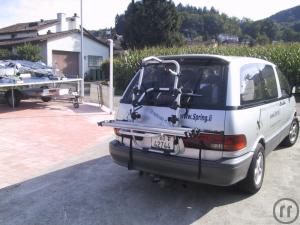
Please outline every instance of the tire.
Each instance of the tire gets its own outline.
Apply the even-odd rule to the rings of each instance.
[[[76,109],[79,108],[79,103],[77,102],[75,103],[73,103],[73,107]]]
[[[42,96],[41,99],[43,102],[48,102],[52,100],[52,98],[48,96]]]
[[[14,90],[14,107],[18,107],[20,104],[21,100],[21,96],[22,96],[20,92],[18,90]],[[5,98],[7,103],[10,107],[13,107],[13,104],[12,91],[7,91],[5,94]]]
[[[299,123],[297,118],[294,118],[291,124],[289,131],[289,135],[282,141],[282,145],[288,147],[290,147],[294,145],[297,141],[299,133]]]
[[[247,176],[244,180],[239,183],[239,186],[242,191],[251,194],[253,194],[259,191],[262,185],[265,171],[265,158],[264,147],[259,143],[257,146],[255,151],[248,171]]]

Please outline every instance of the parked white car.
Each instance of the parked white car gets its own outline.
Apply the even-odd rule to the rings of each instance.
[[[116,139],[110,143],[110,154],[115,162],[128,168],[168,177],[223,186],[239,183],[244,190],[251,193],[257,192],[262,186],[265,169],[265,157],[281,143],[290,146],[296,143],[299,130],[299,126],[296,114],[296,105],[291,88],[287,80],[275,65],[267,61],[254,58],[211,55],[179,55],[177,56],[151,57],[143,59],[141,67],[127,88],[120,102],[116,120],[100,122],[102,126],[110,126],[115,128]]]

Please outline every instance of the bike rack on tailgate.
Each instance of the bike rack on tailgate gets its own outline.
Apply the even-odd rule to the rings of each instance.
[[[143,137],[149,137],[150,134],[144,134],[139,132],[151,133],[156,135],[154,136],[165,135],[169,135],[181,137],[188,137],[195,134],[199,133],[198,129],[186,128],[180,127],[179,119],[180,115],[180,101],[182,93],[181,89],[178,85],[178,83],[180,72],[180,67],[179,63],[175,60],[162,60],[156,57],[151,56],[144,59],[142,61],[138,83],[133,89],[132,102],[132,107],[130,112],[131,116],[131,120],[125,121],[115,121],[117,120],[103,121],[98,123],[99,126],[107,126],[121,129],[121,133],[126,131],[126,135],[138,136]],[[167,118],[170,123],[170,127],[161,127],[153,126],[142,124],[135,123],[135,120],[141,118],[141,115],[137,111],[143,106],[141,103],[146,94],[152,91],[170,92],[175,98],[174,103],[169,107],[175,110],[175,114]],[[159,88],[151,87],[146,90],[142,91],[142,85],[144,74],[144,70],[146,66],[155,64],[175,64],[175,71],[169,69],[170,73],[175,76],[174,82],[172,88]],[[154,135],[150,135],[152,137]]]
[[[134,123],[130,121],[126,121],[108,120],[110,121],[106,121],[98,122],[99,127],[100,126],[106,126],[120,129],[122,130],[126,130],[126,132],[130,131],[130,135],[144,137],[149,137],[148,134],[155,134],[155,136],[159,136],[166,135],[182,137],[191,137],[191,136],[199,134],[199,130],[195,128],[171,127],[168,128],[164,127],[153,126],[141,124]],[[129,133],[126,134],[129,135]]]
[[[162,60],[156,57],[151,56],[142,60],[142,66],[140,70],[140,77],[139,75],[138,85],[133,88],[132,105],[131,113],[131,117],[133,121],[137,119],[141,118],[141,116],[137,111],[142,107],[141,103],[145,96],[147,94],[154,91],[165,92],[170,92],[175,98],[173,104],[169,107],[175,110],[175,114],[169,117],[168,120],[170,122],[174,125],[179,126],[179,115],[180,101],[181,95],[182,93],[181,88],[178,87],[178,82],[180,74],[180,67],[179,63],[175,60]],[[174,81],[173,86],[172,88],[166,88],[152,87],[145,90],[142,90],[142,84],[144,76],[144,71],[146,66],[150,65],[154,65],[152,64],[174,64],[175,66],[175,71],[169,69],[170,74],[174,75],[175,77]]]

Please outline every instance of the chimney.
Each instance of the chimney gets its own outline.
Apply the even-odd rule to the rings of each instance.
[[[57,32],[67,31],[66,30],[68,29],[66,20],[66,16],[65,13],[57,13],[57,21],[58,19]]]
[[[80,29],[79,26],[80,25],[79,20],[79,15],[78,17],[77,13],[73,13],[75,14],[73,16],[69,18],[69,30]]]

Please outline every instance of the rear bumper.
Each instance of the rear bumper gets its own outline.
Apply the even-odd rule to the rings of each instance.
[[[216,185],[223,186],[228,186],[236,183],[245,178],[252,159],[253,153],[251,152],[239,157],[235,158],[213,161],[201,160],[201,173],[199,173],[199,160],[174,156],[165,155],[136,149],[132,149],[132,160],[131,169],[140,170],[159,175],[169,177],[185,180]],[[110,153],[114,161],[119,165],[127,167],[128,165],[130,148],[121,144],[119,141],[113,140],[109,145]]]

